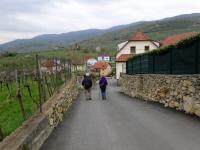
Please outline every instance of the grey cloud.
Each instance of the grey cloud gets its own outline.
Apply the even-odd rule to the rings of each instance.
[[[17,12],[27,12],[36,11],[38,10],[45,5],[54,0],[1,0],[0,3],[0,11],[4,13],[2,14],[8,13],[12,13],[10,14]]]
[[[13,16],[9,15],[4,15],[6,16],[1,16],[0,19],[1,19],[0,26],[0,31],[8,32],[12,31],[13,32],[36,32],[40,30],[41,30],[41,28],[27,23],[25,23],[22,21]]]
[[[3,32],[28,33],[50,33],[65,32],[75,30],[90,28],[106,28],[114,25],[130,23],[135,21],[144,20],[149,20],[157,18],[161,18],[179,14],[183,12],[186,13],[190,13],[199,11],[198,5],[198,1],[194,0],[186,1],[188,0],[170,0],[161,2],[160,0],[140,0],[142,1],[134,0],[0,0],[0,34]],[[166,9],[169,11],[162,11]]]
[[[120,0],[109,0],[111,1],[107,0],[76,0],[74,1],[86,3],[92,3],[90,4],[95,3],[107,3],[119,1]]]
[[[24,15],[31,14],[38,14],[38,16],[43,13],[43,11],[42,13],[44,7],[49,5],[52,3],[66,3],[73,2],[89,4],[104,3],[109,1],[101,0],[95,0],[97,1],[91,0],[0,0],[0,21],[1,19],[0,26],[0,31],[4,31],[21,32],[45,32],[45,27],[37,26],[36,24],[34,25],[27,22],[24,22],[18,18],[17,19],[17,15],[22,14],[26,14]],[[45,20],[40,20],[43,21]]]
[[[39,31],[44,30],[43,28],[36,26],[38,25],[33,25],[27,22],[25,22],[19,19],[18,16],[18,15],[23,14],[37,14],[42,13],[42,8],[46,5],[47,5],[54,0],[0,0],[0,31],[25,32],[35,32]]]

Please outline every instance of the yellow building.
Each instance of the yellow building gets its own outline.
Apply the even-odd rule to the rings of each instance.
[[[111,74],[112,72],[112,68],[110,64],[111,63],[106,62],[102,62],[100,61],[96,63],[93,68],[94,71],[99,73],[100,76],[105,75],[103,76],[107,76]]]
[[[75,60],[72,60],[72,69],[71,67],[72,71],[73,72],[83,72],[83,74],[86,70],[86,61],[85,63],[84,59],[79,59]]]

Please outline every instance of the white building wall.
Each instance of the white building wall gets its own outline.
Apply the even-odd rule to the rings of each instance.
[[[125,42],[118,44],[118,46],[117,51],[118,51],[126,44],[127,44],[128,41],[125,41]]]
[[[116,62],[116,79],[119,79],[120,77],[120,73],[126,73],[126,63],[124,62]]]
[[[87,65],[90,66],[92,66],[96,64],[97,62],[97,60],[95,59],[88,59],[87,61]]]
[[[149,49],[150,51],[158,48],[150,41],[131,41],[120,51],[119,52],[116,57],[118,58],[120,55],[125,54],[131,54],[130,48],[133,46],[137,47],[136,48],[136,54],[140,54],[145,52],[145,46],[149,46]]]
[[[110,56],[98,56],[98,61],[101,61],[110,62]]]

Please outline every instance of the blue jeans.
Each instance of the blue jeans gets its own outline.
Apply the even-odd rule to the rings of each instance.
[[[106,99],[106,89],[101,89],[101,91],[102,99]]]
[[[102,97],[106,97],[106,92],[102,92]]]

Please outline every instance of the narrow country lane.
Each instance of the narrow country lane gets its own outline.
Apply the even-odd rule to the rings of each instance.
[[[174,110],[165,108],[159,104],[147,102],[131,98],[121,93],[119,88],[117,88],[114,81],[110,81],[109,92],[109,100],[105,101],[99,100],[99,92],[97,86],[93,91],[93,101],[85,101],[83,93],[82,93],[69,112],[65,116],[63,121],[54,131],[50,137],[41,149],[44,150],[200,150],[200,119],[194,116],[186,115],[183,113],[174,111]]]

